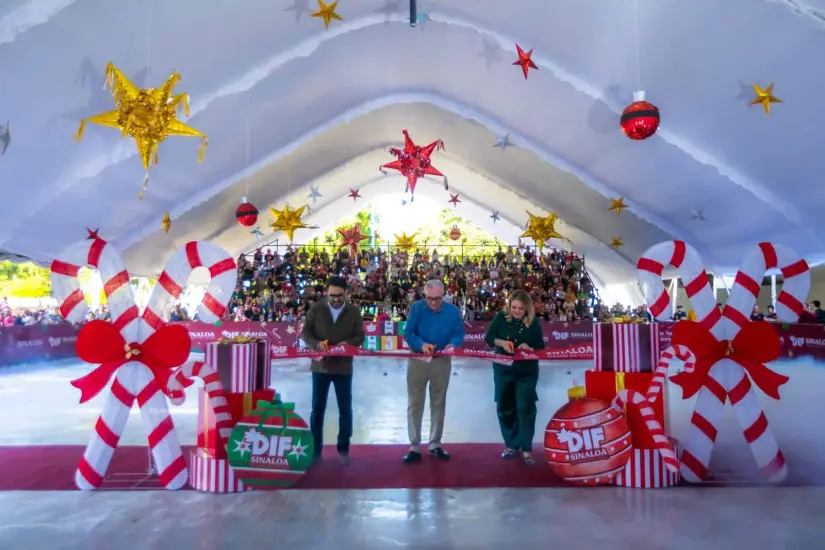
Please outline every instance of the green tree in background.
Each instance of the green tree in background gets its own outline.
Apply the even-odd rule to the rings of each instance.
[[[0,296],[5,297],[30,298],[43,298],[51,295],[51,289],[48,269],[42,268],[30,263],[17,264],[9,261],[2,261],[0,265]]]

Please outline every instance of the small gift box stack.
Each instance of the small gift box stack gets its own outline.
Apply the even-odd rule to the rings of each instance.
[[[206,363],[214,367],[220,378],[224,391],[219,397],[209,394],[203,387],[199,389],[198,406],[198,426],[197,447],[191,454],[190,480],[192,487],[201,491],[217,493],[231,493],[249,490],[232,469],[227,458],[227,441],[221,437],[222,426],[232,427],[253,410],[258,401],[272,401],[275,397],[275,390],[270,388],[271,374],[268,341],[246,338],[239,338],[232,340],[221,340],[206,345]]]
[[[594,324],[594,351],[595,369],[586,371],[585,376],[586,397],[611,402],[621,390],[634,390],[644,395],[648,394],[655,377],[654,373],[659,357],[659,327],[655,324]],[[640,488],[658,488],[674,486],[680,481],[680,475],[667,469],[642,416],[637,407],[631,405],[626,407],[625,414],[632,433],[633,454],[623,470],[612,482],[620,486]],[[667,379],[665,376],[659,396],[650,404],[659,423],[668,431],[667,414]],[[678,453],[676,441],[671,438],[671,442]]]

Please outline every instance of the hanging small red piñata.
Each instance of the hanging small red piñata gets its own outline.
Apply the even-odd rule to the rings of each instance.
[[[626,136],[633,140],[644,140],[655,134],[659,126],[660,120],[659,108],[645,100],[645,91],[638,91],[634,93],[634,102],[625,108],[621,117],[621,127]]]
[[[381,166],[380,171],[385,174],[387,169],[397,170],[407,178],[407,189],[413,197],[418,179],[427,176],[433,176],[442,177],[445,189],[449,189],[446,176],[433,166],[430,157],[434,151],[444,149],[444,143],[439,139],[423,147],[417,146],[411,139],[406,129],[402,131],[405,137],[405,144],[404,149],[390,148],[390,154],[396,157],[396,160]]]
[[[253,225],[257,222],[259,213],[258,209],[251,203],[250,203],[246,197],[242,197],[240,205],[236,208],[236,218],[238,223],[246,227],[249,227]]]

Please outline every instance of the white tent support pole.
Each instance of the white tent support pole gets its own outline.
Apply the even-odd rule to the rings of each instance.
[[[771,303],[775,308],[777,296],[777,279],[775,274],[771,276]]]
[[[679,278],[675,277],[671,279],[669,292],[671,300],[671,316],[675,315],[676,311],[677,304],[678,290],[678,284]]]

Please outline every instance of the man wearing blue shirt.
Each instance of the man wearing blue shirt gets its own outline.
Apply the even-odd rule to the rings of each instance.
[[[450,456],[441,446],[446,405],[446,396],[451,374],[451,356],[434,355],[429,362],[413,358],[409,360],[407,370],[408,402],[408,431],[411,444],[410,450],[402,460],[408,464],[421,461],[422,455],[420,451],[422,422],[427,389],[429,384],[431,417],[430,421],[429,454],[437,459],[449,460]],[[436,354],[448,346],[462,346],[464,338],[464,325],[459,309],[443,300],[445,289],[442,281],[433,279],[427,282],[424,288],[424,299],[412,304],[404,332],[404,338],[411,350],[416,353]]]

